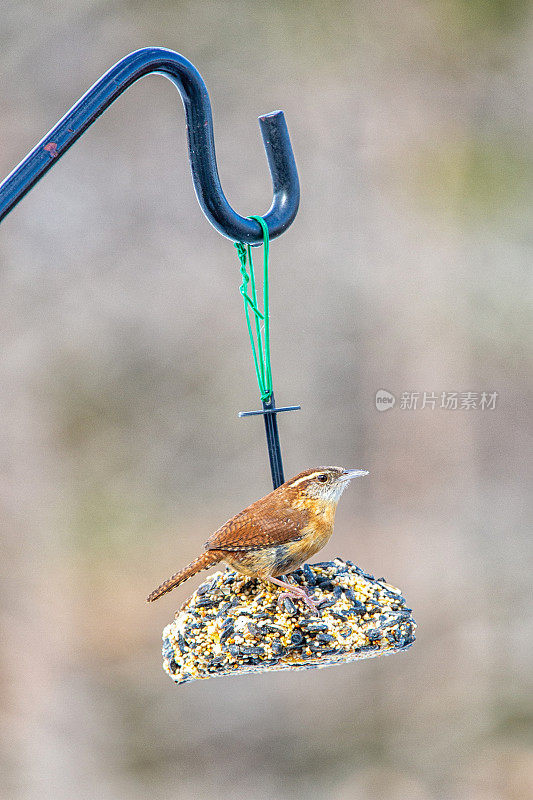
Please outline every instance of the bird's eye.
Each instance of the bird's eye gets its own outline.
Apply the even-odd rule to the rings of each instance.
[[[324,483],[328,480],[328,475],[324,473],[318,476],[317,479],[319,482]]]

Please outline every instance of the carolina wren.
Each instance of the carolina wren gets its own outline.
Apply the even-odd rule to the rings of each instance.
[[[270,581],[286,589],[278,600],[288,597],[300,599],[316,611],[316,606],[303,588],[293,585],[278,579],[298,568],[305,561],[324,547],[332,535],[336,508],[341,495],[352,478],[367,475],[367,471],[356,469],[348,470],[338,467],[321,467],[303,472],[252,504],[233,517],[211,535],[205,545],[206,551],[184,568],[163,583],[148,596],[147,601],[154,601],[200,571],[222,561],[245,575]]]

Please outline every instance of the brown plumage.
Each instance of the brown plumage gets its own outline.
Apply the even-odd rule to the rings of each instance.
[[[314,608],[314,604],[303,589],[281,581],[277,577],[290,573],[324,546],[332,535],[336,506],[345,487],[354,476],[368,474],[361,470],[347,470],[337,467],[323,467],[303,472],[238,513],[210,536],[205,545],[206,551],[190,564],[163,583],[148,596],[147,601],[154,601],[198,572],[222,561],[244,574],[274,582],[288,590],[282,595],[301,599]]]
[[[148,602],[154,601],[164,594],[176,587],[198,572],[208,568],[213,565],[220,562],[223,558],[223,553],[216,550],[208,550],[191,562],[188,566],[176,573],[164,582],[147,597]]]

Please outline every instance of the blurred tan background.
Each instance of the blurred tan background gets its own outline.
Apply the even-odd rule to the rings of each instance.
[[[4,176],[106,68],[133,49],[151,44],[177,49],[197,65],[212,96],[219,171],[230,202],[243,214],[266,212],[272,194],[256,116],[280,107],[285,110],[301,176],[302,203],[294,226],[272,245],[271,288],[273,371],[278,403],[301,403],[303,411],[279,417],[287,478],[307,467],[331,463],[370,469],[369,477],[353,484],[339,507],[335,536],[322,556],[342,555],[403,589],[419,625],[416,644],[407,654],[319,671],[208,681],[176,688],[161,669],[160,632],[199,579],[150,607],[143,602],[147,592],[197,553],[210,531],[271,487],[262,421],[237,419],[237,411],[258,407],[257,390],[244,324],[236,252],[205,220],[194,197],[186,152],[184,116],[175,87],[155,75],[142,81],[115,103],[1,226],[0,320],[1,498],[2,739],[0,796],[11,800],[221,798],[404,800],[528,800],[533,796],[531,579],[532,307],[530,208],[532,7],[526,2],[463,0],[415,2],[205,2],[4,1],[1,14],[0,171]],[[400,409],[402,392],[498,391],[495,410]],[[380,388],[396,394],[396,408],[381,414],[373,399]]]

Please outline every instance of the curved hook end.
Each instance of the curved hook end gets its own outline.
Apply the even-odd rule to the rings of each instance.
[[[270,238],[274,238],[284,232],[294,220],[299,207],[300,193],[298,174],[287,125],[283,111],[278,110],[260,116],[259,121],[264,145],[272,178],[274,195],[271,207],[264,217],[269,229]]]

